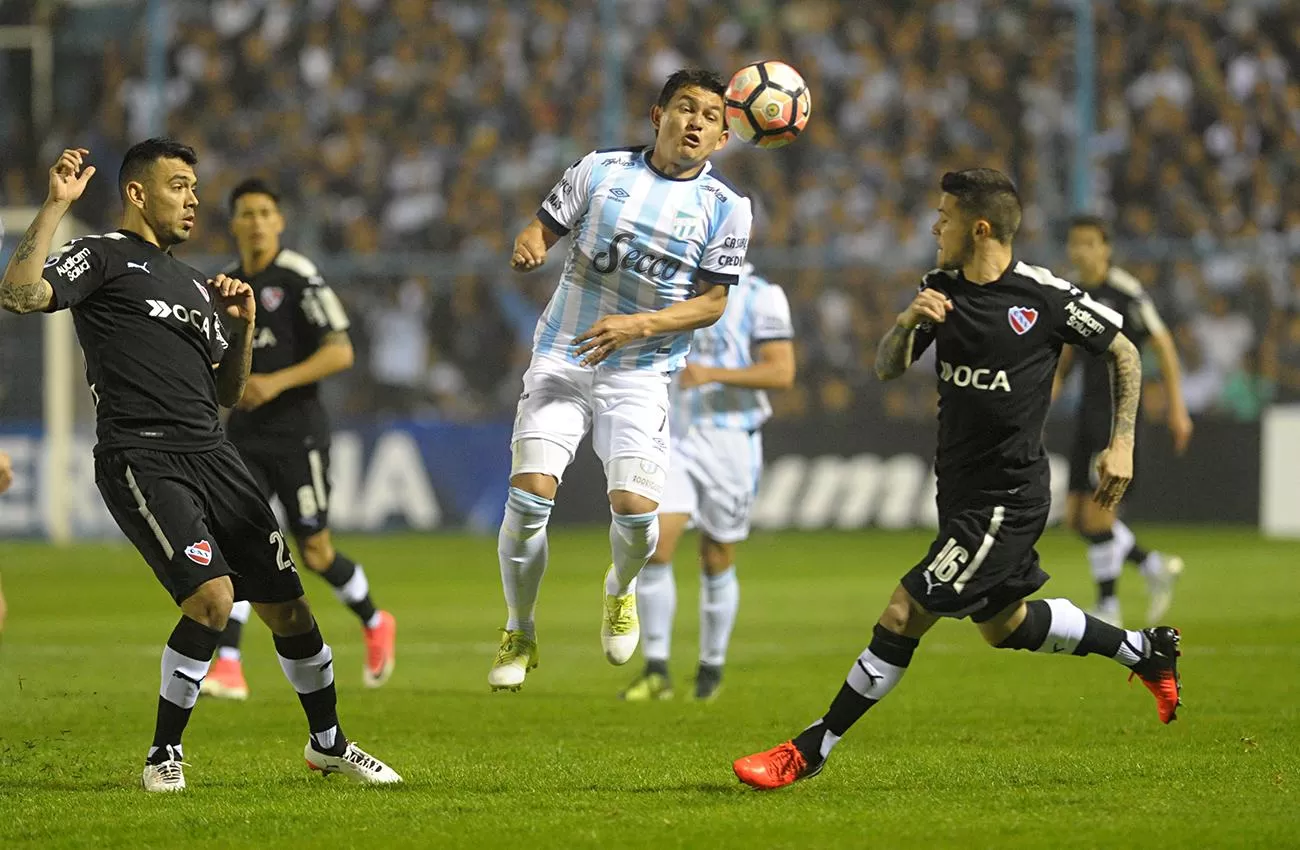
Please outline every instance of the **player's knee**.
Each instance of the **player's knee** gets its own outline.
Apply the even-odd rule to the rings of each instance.
[[[572,460],[572,456],[568,449],[558,443],[538,438],[521,438],[512,444],[511,486],[540,497],[554,500],[564,471]]]
[[[609,494],[610,505],[614,513],[627,516],[632,515],[650,514],[656,512],[658,507],[657,502],[640,494],[621,490],[611,490]]]
[[[718,575],[724,572],[733,565],[735,548],[734,544],[722,543],[703,535],[701,543],[701,564],[703,571],[706,575]]]
[[[323,531],[309,537],[302,541],[301,546],[303,559],[307,567],[314,572],[321,573],[329,569],[337,556],[331,540],[327,531]]]
[[[662,498],[667,480],[667,468],[655,461],[631,456],[611,458],[605,466],[608,493],[612,510],[620,514],[640,514],[656,512]]]
[[[309,632],[314,625],[314,616],[305,597],[300,597],[291,601],[275,603],[254,603],[254,609],[273,634],[283,637],[293,636]]]
[[[213,629],[225,630],[234,602],[233,586],[228,576],[223,576],[205,582],[180,604],[185,616]]]

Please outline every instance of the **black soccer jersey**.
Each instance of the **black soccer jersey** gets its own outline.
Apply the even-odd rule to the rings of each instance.
[[[1075,344],[1096,355],[1106,350],[1123,322],[1120,316],[1045,269],[1015,261],[1000,280],[984,285],[971,284],[960,273],[937,270],[926,275],[921,286],[945,293],[954,305],[944,323],[919,325],[913,339],[912,361],[934,343],[939,393],[939,430],[936,463],[940,506],[995,497],[1002,503],[1042,501],[1050,497],[1050,471],[1041,438],[1062,343]]]
[[[95,404],[97,424],[97,454],[110,449],[133,447],[179,452],[211,450],[223,441],[213,367],[227,350],[214,293],[204,275],[130,231],[74,239],[48,260],[43,275],[54,290],[53,310],[70,309],[85,358],[87,378]]]
[[[1139,281],[1126,271],[1112,266],[1101,286],[1085,290],[1092,299],[1110,308],[1124,318],[1123,333],[1140,350],[1152,335],[1165,330],[1165,325]],[[1087,432],[1097,435],[1108,433],[1112,412],[1112,402],[1108,367],[1104,359],[1099,357],[1086,357],[1082,359],[1083,379],[1083,394],[1080,411],[1080,424]]]
[[[268,268],[248,278],[237,264],[225,272],[248,283],[255,289],[257,304],[252,373],[271,373],[294,365],[306,359],[318,349],[327,334],[348,330],[349,320],[337,296],[325,283],[314,264],[300,253],[282,249]],[[233,410],[227,424],[232,440],[239,444],[252,439],[313,436],[328,441],[328,421],[318,396],[318,385],[311,384],[287,390],[270,402],[252,411]]]

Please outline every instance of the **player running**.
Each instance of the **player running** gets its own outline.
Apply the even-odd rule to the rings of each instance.
[[[1105,448],[1110,437],[1111,405],[1110,385],[1105,358],[1085,357],[1083,363],[1083,390],[1070,462],[1066,523],[1088,543],[1088,557],[1098,589],[1098,602],[1092,614],[1118,627],[1122,620],[1116,586],[1126,560],[1137,566],[1146,580],[1149,595],[1147,623],[1156,623],[1166,614],[1172,601],[1174,581],[1184,568],[1182,558],[1144,549],[1126,524],[1113,512],[1104,509],[1088,497],[1096,485],[1093,475],[1096,455]],[[1111,248],[1106,221],[1094,216],[1080,216],[1071,221],[1068,237],[1068,252],[1080,286],[1093,300],[1106,305],[1124,317],[1123,334],[1140,349],[1148,341],[1155,350],[1168,399],[1168,424],[1177,454],[1185,450],[1194,428],[1183,400],[1179,362],[1173,339],[1139,281],[1127,272],[1111,264]],[[1057,389],[1073,367],[1072,349],[1064,349],[1057,373]]]
[[[660,534],[657,548],[637,580],[637,603],[644,630],[645,671],[620,695],[626,701],[671,699],[673,693],[667,665],[677,596],[672,561],[681,535],[692,518],[700,531],[700,648],[693,693],[696,700],[712,700],[720,690],[727,649],[740,602],[734,550],[749,535],[751,510],[762,467],[761,427],[772,413],[766,390],[791,387],[796,373],[790,306],[781,288],[754,274],[747,264],[730,295],[724,315],[716,324],[693,333],[691,360],[674,380],[671,417],[672,453],[664,496],[659,512]]]
[[[1062,344],[1076,345],[1110,362],[1115,400],[1110,443],[1098,458],[1099,486],[1093,496],[1103,508],[1114,509],[1132,477],[1133,438],[1142,376],[1138,349],[1119,331],[1123,318],[1049,271],[1014,260],[1011,243],[1021,221],[1021,205],[1010,179],[989,168],[944,174],[937,224],[938,268],[924,277],[920,291],[879,345],[875,369],[882,381],[898,378],[931,344],[935,345],[940,407],[936,465],[940,530],[926,557],[904,576],[826,714],[794,738],[769,751],[738,759],[732,768],[743,783],[765,789],[781,787],[820,772],[834,745],[866,711],[888,694],[901,680],[923,635],[942,617],[971,618],[990,646],[1056,654],[1097,655],[1113,659],[1139,676],[1155,697],[1160,721],[1172,722],[1180,703],[1178,631],[1168,626],[1128,632],[1089,615],[1065,599],[1024,601],[1048,580],[1034,547],[1047,521],[1050,500],[1049,467],[1041,436]]]
[[[128,149],[117,179],[125,209],[119,231],[72,241],[47,261],[55,229],[96,171],[83,165],[87,149],[65,150],[50,171],[48,196],[0,279],[0,307],[19,313],[72,309],[97,418],[96,481],[109,512],[183,612],[163,651],[157,722],[141,780],[146,791],[167,792],[185,789],[181,739],[234,600],[248,599],[272,631],[281,667],[298,694],[310,727],[304,758],[315,771],[340,772],[365,783],[400,783],[398,774],[348,741],[338,723],[331,648],[323,641],[272,510],[220,425],[217,406],[233,406],[241,399],[251,364],[256,301],[249,285],[221,274],[211,281],[173,256],[170,249],[190,238],[198,206],[195,151],[170,139],[149,139]]]
[[[251,285],[259,306],[254,333],[252,368],[243,396],[227,422],[228,434],[265,497],[278,496],[306,567],[330,583],[334,593],[361,621],[367,651],[362,684],[377,688],[387,681],[394,667],[396,623],[391,613],[375,609],[364,569],[333,547],[328,523],[330,423],[318,396],[318,381],[351,367],[353,360],[348,318],[339,300],[309,259],[280,245],[285,224],[276,191],[264,181],[254,178],[241,182],[230,194],[232,229],[241,258],[225,272]],[[246,602],[236,602],[218,645],[217,658],[200,691],[216,697],[243,700],[249,695],[239,654],[242,630],[252,607]]]
[[[690,331],[716,323],[726,307],[728,287],[736,283],[747,249],[752,216],[749,201],[712,169],[707,159],[727,142],[723,100],[725,83],[711,71],[685,70],[670,75],[649,115],[657,135],[654,145],[594,151],[572,165],[544,201],[535,218],[516,238],[511,263],[519,272],[538,268],[559,238],[573,233],[558,287],[537,325],[531,363],[525,374],[512,437],[512,469],[505,516],[499,535],[498,553],[508,615],[499,650],[488,676],[491,688],[517,690],[539,659],[533,613],[547,561],[547,525],[559,483],[585,433],[591,429],[595,451],[604,465],[612,517],[610,536],[613,562],[605,576],[601,640],[606,659],[619,666],[631,658],[640,637],[634,581],[659,541],[658,506],[663,494],[669,460],[668,387],[671,373],[681,368],[690,346]]]

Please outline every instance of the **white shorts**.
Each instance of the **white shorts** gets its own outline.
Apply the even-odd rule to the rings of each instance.
[[[561,479],[588,430],[592,432],[593,448],[608,473],[610,461],[621,458],[634,458],[666,469],[669,463],[668,398],[669,375],[664,372],[577,366],[563,359],[536,354],[523,378],[523,392],[519,399],[511,443],[513,449],[520,440],[539,439],[560,447],[563,451],[532,460],[522,459],[517,451],[510,474],[543,473]]]
[[[693,426],[675,442],[669,467],[668,480],[659,512],[690,515],[695,525],[715,541],[722,543],[737,543],[747,538],[750,531],[751,512],[762,468],[762,444],[760,431]]]

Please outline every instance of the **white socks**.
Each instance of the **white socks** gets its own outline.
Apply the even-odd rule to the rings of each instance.
[[[249,620],[252,610],[250,601],[236,601],[232,607],[229,620],[242,626]],[[237,645],[218,645],[217,654],[218,659],[241,661],[241,649],[238,643],[239,637],[233,639]]]
[[[535,637],[534,613],[541,582],[546,569],[548,552],[546,528],[554,501],[511,487],[508,496],[505,515],[498,537],[498,555],[503,586],[508,612],[506,629],[522,631],[530,637]]]
[[[656,513],[636,514],[621,514],[613,512],[609,535],[614,569],[607,573],[605,593],[614,596],[623,596],[635,589],[636,578],[657,546],[659,535],[659,521]]]
[[[647,661],[667,661],[670,655],[671,636],[677,601],[676,586],[671,564],[646,564],[636,582],[638,609],[642,631],[642,652]],[[700,642],[699,663],[719,667],[725,664],[728,645],[736,619],[739,602],[739,587],[735,567],[731,566],[723,573],[713,576],[701,573],[700,600]]]
[[[1117,535],[1113,535],[1110,539],[1100,542],[1089,542],[1087,553],[1093,580],[1099,583],[1118,579],[1122,571],[1124,557],[1127,552],[1127,546],[1122,549],[1116,544],[1120,542]]]
[[[732,565],[718,575],[701,574],[700,609],[700,663],[712,666],[722,666],[725,662],[727,649],[737,613],[739,601],[739,590],[735,567]]]
[[[667,661],[670,653],[671,635],[677,600],[675,578],[671,564],[647,563],[640,573],[636,586],[638,613],[641,625],[641,644],[643,655],[647,661]]]

